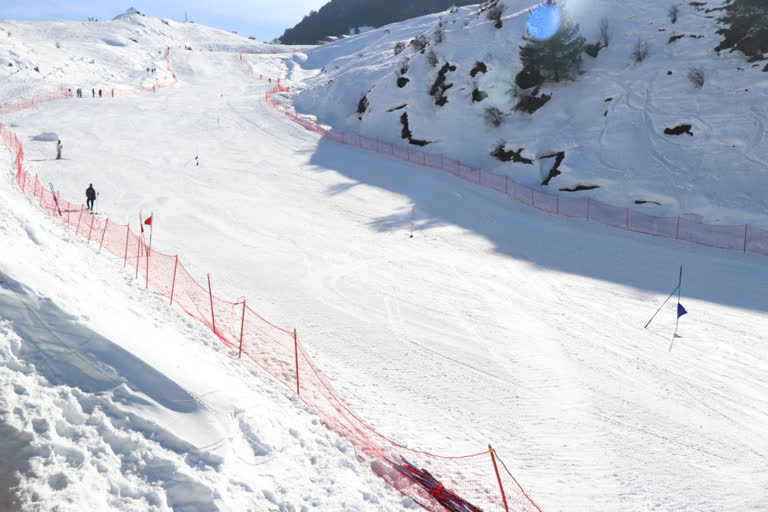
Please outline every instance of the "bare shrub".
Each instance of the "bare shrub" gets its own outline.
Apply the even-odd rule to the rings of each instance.
[[[669,16],[671,21],[673,24],[677,21],[679,12],[678,6],[674,5],[669,8],[668,12],[668,16]]]
[[[434,33],[434,40],[435,44],[439,44],[443,42],[445,37],[443,28],[441,23],[436,29]]]
[[[691,67],[688,71],[688,79],[695,87],[700,88],[704,86],[705,77],[703,68],[699,67]]]
[[[404,75],[408,72],[409,68],[409,59],[406,57],[401,60],[399,69],[399,73],[400,75]]]
[[[503,24],[502,23],[501,18],[506,7],[503,2],[498,2],[486,11],[486,18],[490,21],[494,21],[494,26],[498,29],[502,28]]]
[[[611,32],[608,19],[609,18],[605,17],[601,19],[599,27],[600,37],[600,41],[603,47],[607,47],[611,39]]]
[[[409,46],[413,47],[415,51],[420,52],[426,47],[427,43],[426,37],[422,34],[414,38],[410,41]]]
[[[487,107],[484,111],[483,117],[487,125],[491,127],[498,127],[502,125],[504,121],[504,113],[496,107],[492,106],[491,107]]]
[[[400,41],[398,41],[394,46],[393,50],[395,55],[399,55],[405,48],[406,46],[404,42]]]
[[[430,50],[427,54],[426,58],[427,62],[431,67],[435,67],[438,63],[439,59],[438,55],[432,50]]]
[[[633,49],[632,56],[635,62],[638,63],[644,61],[648,54],[649,50],[648,42],[644,40],[638,39],[635,43]]]

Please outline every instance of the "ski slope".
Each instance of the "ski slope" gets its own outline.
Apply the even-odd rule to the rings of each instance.
[[[492,442],[523,486],[543,510],[760,510],[768,508],[768,424],[765,334],[768,325],[767,258],[703,248],[548,215],[440,172],[332,143],[294,125],[263,103],[267,84],[254,78],[235,52],[197,51],[205,37],[195,32],[182,34],[194,51],[175,50],[170,59],[179,84],[152,95],[56,101],[2,118],[24,144],[27,167],[74,201],[91,182],[99,193],[97,211],[118,223],[137,222],[137,212],[154,213],[154,248],[179,255],[201,283],[210,271],[214,293],[225,298],[247,297],[249,306],[278,326],[295,327],[314,359],[355,411],[381,433],[410,447],[448,455],[476,453]],[[330,432],[286,390],[226,349],[208,332],[122,271],[122,262],[101,255],[50,220],[16,189],[10,169],[0,183],[0,313],[0,406],[2,481],[21,479],[14,496],[30,509],[203,510],[402,510],[416,507],[356,460],[350,445]],[[293,56],[247,56],[257,73],[301,79],[313,72],[299,69]],[[674,306],[669,304],[646,330],[642,327],[676,284],[679,265],[684,265],[682,301],[690,313],[680,319],[680,337],[669,352],[675,320]],[[64,160],[56,162],[54,143],[29,139],[53,131],[64,143]],[[98,25],[81,29],[85,43],[116,28]],[[73,71],[66,83],[87,88],[94,75]],[[30,23],[29,45],[44,38],[45,23]],[[169,43],[158,36],[143,43],[160,50]],[[10,154],[2,148],[0,162],[10,168]],[[55,326],[56,337],[40,331],[40,325]],[[136,84],[127,72],[118,84]]]

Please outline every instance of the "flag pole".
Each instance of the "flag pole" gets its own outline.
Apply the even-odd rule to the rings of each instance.
[[[651,318],[646,324],[643,328],[647,328],[648,326],[655,317],[660,311],[663,307],[675,293],[675,292],[679,291],[680,285],[677,286],[669,295],[665,301],[663,303],[657,310]],[[679,299],[678,297],[678,301],[679,303]]]
[[[678,298],[676,316],[676,326],[671,343],[669,349],[669,353],[672,350],[675,338],[677,337],[677,333],[679,324],[679,319],[681,315],[680,312],[680,306],[681,308],[680,301],[681,292],[682,272],[683,268],[681,264],[679,274],[679,283],[677,288],[678,294]]]

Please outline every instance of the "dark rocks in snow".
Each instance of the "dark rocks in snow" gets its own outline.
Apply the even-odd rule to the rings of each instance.
[[[669,36],[668,43],[671,43],[675,41],[684,37],[685,37],[685,34],[681,34],[677,35]]]
[[[692,126],[689,124],[681,124],[673,128],[665,128],[664,133],[668,135],[680,135],[686,133],[692,136],[694,135],[690,130]]]
[[[565,192],[575,192],[579,191],[590,190],[600,188],[600,186],[596,185],[576,185],[575,187],[567,188],[561,188],[558,190]]]
[[[519,88],[524,90],[539,86],[544,82],[544,78],[537,68],[533,67],[524,67],[515,77],[515,83]]]
[[[561,174],[561,171],[558,169],[565,157],[565,153],[563,150],[559,152],[540,156],[541,159],[548,158],[555,158],[555,162],[553,166],[541,184],[543,186],[547,186],[551,179]]]
[[[672,75],[672,71],[670,70],[668,70],[667,73],[668,77],[670,75]]]
[[[645,200],[636,200],[635,199],[634,204],[642,205],[643,204],[652,204],[661,206],[661,203],[655,201]]]
[[[612,101],[613,98],[611,97],[609,97],[605,99],[604,102],[608,102]]]
[[[601,42],[597,42],[584,45],[584,51],[590,56],[594,58],[598,56],[599,52],[602,48]]]
[[[447,98],[444,93],[448,89],[454,85],[451,83],[446,83],[446,74],[450,71],[456,71],[456,66],[446,62],[438,72],[435,81],[430,89],[429,94],[435,98],[435,105],[442,106],[447,102]]]
[[[398,106],[397,106],[387,110],[386,112],[391,112],[407,107],[407,104],[403,104]]]
[[[401,76],[397,78],[397,86],[400,88],[402,88],[411,80],[405,77]]]
[[[511,161],[517,163],[521,163],[533,165],[533,160],[521,156],[521,152],[525,149],[522,147],[518,148],[517,151],[509,150],[505,150],[505,142],[501,140],[490,154],[492,156],[503,162],[507,162]]]
[[[551,99],[551,95],[543,94],[537,97],[534,90],[534,94],[528,95],[523,95],[513,109],[517,111],[524,111],[530,114],[532,114]]]
[[[409,121],[407,111],[401,115],[400,120],[402,125],[401,136],[403,139],[407,139],[410,144],[420,146],[425,146],[430,143],[429,141],[416,139],[412,139],[412,133],[409,127]]]
[[[487,73],[487,68],[486,64],[481,61],[476,61],[476,63],[475,64],[470,72],[470,76],[474,78],[479,73]]]
[[[486,92],[482,91],[481,91],[477,88],[475,88],[472,92],[472,102],[479,102],[483,100],[488,96]]]
[[[358,120],[362,120],[363,115],[367,109],[369,105],[367,98],[368,97],[364,95],[359,101],[357,106]]]

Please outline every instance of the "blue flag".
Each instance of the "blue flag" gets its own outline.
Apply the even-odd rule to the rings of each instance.
[[[679,318],[684,315],[687,314],[687,310],[684,308],[682,304],[678,303],[677,308],[677,317]]]

